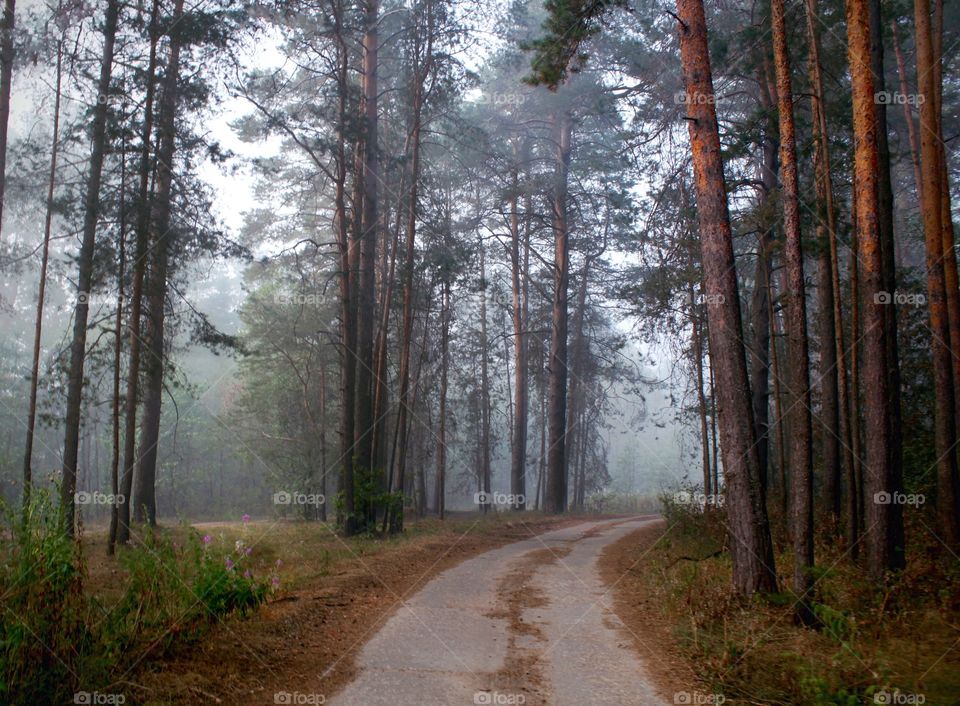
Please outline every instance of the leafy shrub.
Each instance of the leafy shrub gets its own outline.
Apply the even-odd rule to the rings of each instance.
[[[855,690],[851,690],[844,687],[833,687],[823,678],[812,674],[799,677],[800,686],[804,702],[813,706],[860,706],[863,702],[863,697]]]
[[[374,534],[377,530],[378,516],[395,517],[401,512],[406,498],[401,492],[391,492],[383,490],[380,475],[376,470],[366,469],[356,466],[354,473],[354,512],[350,514],[346,513],[343,491],[338,492],[335,499],[338,521],[341,525],[348,520],[353,522],[355,531],[361,533]]]
[[[232,551],[223,552],[210,535],[205,535],[201,541],[196,533],[190,536],[194,568],[192,591],[197,600],[202,602],[203,609],[211,619],[236,612],[244,615],[264,602],[272,589],[280,584],[275,572],[266,577],[258,578],[254,575],[250,560],[253,548],[246,545],[243,539],[237,541]]]
[[[718,550],[726,545],[726,510],[722,494],[704,494],[698,485],[680,485],[676,490],[662,493],[659,498],[663,514],[668,527],[673,529],[671,533],[677,533],[686,537],[699,539],[705,547],[711,546]]]
[[[855,622],[843,612],[835,609],[826,604],[814,601],[810,601],[811,606],[814,614],[821,624],[826,634],[832,637],[846,647],[855,633]]]
[[[78,690],[94,690],[111,682],[111,676],[126,669],[132,657],[148,649],[163,652],[174,644],[195,639],[211,621],[233,614],[243,615],[261,605],[280,582],[275,569],[261,576],[255,576],[251,549],[242,538],[232,548],[190,529],[187,546],[178,545],[167,533],[146,529],[140,545],[122,550],[118,559],[128,575],[119,601],[106,607],[84,589],[85,568],[79,542],[64,533],[60,513],[42,489],[37,489],[25,514],[3,506],[6,527],[0,527],[0,595],[3,601],[0,617],[0,704],[72,703]]]
[[[182,618],[184,607],[190,604],[189,589],[179,574],[183,562],[177,547],[168,536],[146,527],[140,544],[135,549],[122,551],[118,555],[120,564],[129,574],[122,599],[111,612],[109,643],[119,655],[125,653],[127,645],[134,644],[144,637],[166,629]]]
[[[78,544],[63,532],[60,513],[55,509],[46,490],[38,489],[32,493],[30,505],[23,514],[4,505],[5,526],[0,545],[0,593],[3,597],[3,609],[0,613],[0,703],[42,703],[54,695],[68,693],[78,667],[85,659],[90,649],[91,638],[86,629],[87,607],[82,591],[83,567]]]

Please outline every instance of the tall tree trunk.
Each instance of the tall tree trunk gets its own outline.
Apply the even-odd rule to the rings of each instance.
[[[687,96],[688,124],[693,157],[711,356],[711,367],[715,371],[723,462],[729,512],[734,587],[741,594],[776,590],[776,575],[765,501],[760,484],[755,432],[743,342],[743,331],[732,241],[708,47],[703,0],[677,0],[677,11],[680,27],[681,62]]]
[[[487,319],[487,288],[485,254],[485,249],[481,240],[479,247],[480,271],[481,284],[480,289],[480,402],[481,406],[480,415],[481,428],[480,433],[480,474],[481,490],[487,501],[481,506],[481,510],[486,514],[490,509],[491,475],[491,401],[488,364],[489,349],[488,344]]]
[[[808,76],[812,97],[812,128],[814,144],[813,159],[816,206],[816,234],[818,269],[817,288],[817,314],[820,343],[819,371],[820,399],[820,413],[817,418],[821,438],[823,474],[823,505],[828,514],[832,531],[840,526],[842,507],[842,467],[841,444],[845,445],[849,453],[849,444],[841,428],[840,391],[840,377],[846,375],[842,365],[838,370],[837,326],[835,307],[833,252],[835,248],[835,224],[832,211],[832,187],[826,129],[826,120],[820,62],[820,42],[816,0],[806,0],[805,7],[808,54]]]
[[[547,394],[545,389],[546,385],[541,385],[540,395],[540,412],[539,416],[540,436],[540,451],[537,470],[537,491],[536,510],[542,510],[546,509],[546,477],[547,439],[547,426],[546,403]],[[545,351],[541,349],[540,363],[542,371],[545,365]]]
[[[23,472],[23,503],[24,513],[29,508],[32,485],[32,458],[35,430],[43,318],[47,272],[49,260],[49,245],[51,234],[53,211],[53,204],[59,149],[59,125],[61,100],[63,39],[57,42],[55,96],[50,165],[48,181],[41,262],[39,277],[31,370],[30,387]]]
[[[920,168],[919,144],[911,106],[909,101],[903,99],[902,103],[905,123],[907,127],[911,158],[914,174],[915,185],[918,202],[922,203],[922,180]],[[896,20],[891,20],[891,26],[893,42],[897,64],[901,96],[910,96],[904,57],[898,36]]]
[[[515,384],[514,393],[514,412],[511,454],[511,492],[516,498],[514,509],[523,511],[526,507],[525,500],[526,458],[528,403],[527,346],[524,290],[521,280],[526,278],[526,271],[521,272],[522,266],[520,243],[521,236],[518,203],[520,189],[518,171],[516,166],[512,173],[512,185],[510,197],[510,218],[511,240],[510,248],[512,291],[512,313],[513,319]]]
[[[335,34],[337,41],[338,98],[334,228],[336,235],[339,256],[340,334],[339,358],[340,368],[340,414],[339,423],[340,447],[338,488],[343,497],[337,521],[346,535],[354,534],[356,525],[355,510],[353,464],[355,417],[356,334],[354,297],[355,285],[353,263],[355,259],[355,240],[352,236],[346,207],[347,163],[346,139],[347,129],[347,103],[350,86],[348,80],[348,51],[344,35],[342,3],[337,3],[334,14]]]
[[[936,100],[937,91],[934,48],[932,44],[929,0],[915,0],[914,7],[916,35],[918,84],[920,103],[921,172],[923,180],[923,217],[926,251],[927,278],[935,390],[935,452],[937,459],[938,495],[938,514],[945,542],[951,547],[956,547],[960,538],[957,511],[958,484],[957,475],[954,383],[951,359],[948,302],[943,262],[944,254],[942,195],[942,171],[940,167],[939,128]]]
[[[121,415],[121,380],[124,292],[124,283],[126,263],[126,205],[125,201],[126,187],[126,142],[124,139],[121,150],[121,170],[119,204],[120,223],[118,240],[119,258],[117,280],[118,284],[116,306],[114,348],[113,383],[111,406],[112,447],[111,468],[111,492],[113,499],[110,510],[110,520],[108,534],[107,554],[113,556],[115,549],[118,518],[117,507],[117,500],[120,490],[119,467],[121,458],[120,437]]]
[[[878,167],[877,177],[878,223],[881,249],[882,285],[888,295],[886,304],[883,308],[888,381],[889,409],[887,416],[890,451],[889,471],[892,492],[902,492],[903,480],[903,460],[901,426],[901,389],[898,345],[896,256],[897,250],[893,220],[893,195],[891,181],[887,120],[887,104],[876,100]],[[885,92],[885,80],[881,0],[870,0],[871,68],[875,83],[874,92]],[[891,513],[888,542],[892,546],[894,566],[904,566],[904,533],[902,507],[896,504]],[[956,260],[953,259],[954,294],[952,315],[960,317],[960,303],[956,286]],[[960,351],[960,328],[957,328],[955,340]],[[960,381],[960,367],[956,367],[958,375],[955,380]],[[951,306],[948,294],[948,311]]]
[[[147,80],[141,141],[137,212],[130,303],[128,315],[129,343],[127,382],[124,406],[124,445],[118,497],[113,509],[117,515],[117,527],[116,542],[128,543],[130,535],[129,527],[136,445],[137,410],[138,406],[142,343],[141,334],[143,289],[149,244],[150,198],[151,188],[150,181],[157,57],[157,26],[159,11],[159,0],[153,0],[149,24],[150,46],[146,78]]]
[[[941,132],[940,140],[941,172],[941,218],[943,238],[943,253],[945,269],[953,269],[953,275],[947,279],[948,301],[956,297],[960,287],[957,283],[952,210],[950,202],[949,179],[946,163],[947,159]],[[947,535],[955,538],[953,547],[960,546],[960,480],[958,467],[948,478],[944,476],[939,482],[940,493],[949,495],[940,502],[939,512],[942,519],[949,517],[953,519],[953,527],[947,530]],[[956,410],[957,398],[960,393],[960,371],[957,364],[957,351],[960,351],[960,341],[956,340],[960,327],[960,322],[955,325],[952,315],[950,321],[950,331],[954,378],[954,413],[956,433],[955,439],[960,439],[960,417]],[[956,310],[960,312],[960,301],[956,306]]]
[[[857,228],[856,224],[857,200],[854,193],[852,207],[850,256],[849,262],[850,296],[850,329],[851,333],[850,356],[850,404],[851,447],[854,460],[853,473],[853,485],[850,491],[856,502],[856,511],[854,515],[858,521],[857,533],[862,532],[864,520],[863,470],[864,462],[862,447],[863,436],[861,419],[860,346],[862,335],[862,327],[860,321],[860,294],[859,275],[860,271]]]
[[[445,519],[446,458],[447,392],[448,388],[449,356],[449,339],[451,308],[450,301],[451,286],[449,280],[445,277],[442,287],[441,326],[441,369],[437,449],[437,469],[436,502],[437,513],[440,519]]]
[[[576,414],[575,420],[573,424],[580,432],[569,446],[574,482],[573,508],[578,512],[582,512],[584,508],[586,489],[586,472],[585,468],[586,452],[588,446],[587,431],[587,413],[582,405],[574,405]]]
[[[590,268],[592,260],[592,256],[587,256],[581,274],[581,281],[577,296],[576,307],[573,325],[572,344],[568,361],[568,388],[567,430],[565,436],[568,460],[573,459],[575,463],[579,456],[585,430],[580,425],[583,419],[583,363],[585,343],[583,329]],[[578,476],[574,475],[575,482],[574,495],[574,508],[578,511],[582,511],[581,498],[583,489],[579,482]],[[569,471],[566,477],[571,477]]]
[[[799,205],[799,187],[790,58],[787,43],[783,0],[771,0],[771,10],[778,103],[781,169],[783,186],[782,199],[784,218],[784,258],[787,287],[786,325],[793,405],[791,411],[791,472],[794,563],[794,591],[798,601],[798,614],[807,625],[815,619],[804,598],[813,588],[814,545],[813,538],[813,488],[811,399],[809,375],[809,358],[806,325],[806,303]]]
[[[577,464],[580,469],[580,480],[578,484],[580,494],[577,498],[577,507],[581,512],[586,508],[587,498],[587,453],[590,447],[587,435],[587,430],[590,429],[591,419],[588,419],[588,411],[581,405],[580,420],[580,427],[583,431],[580,435],[580,439],[578,443],[580,454],[580,459]]]
[[[363,136],[362,183],[363,193],[360,232],[357,332],[355,441],[356,467],[360,472],[373,474],[372,442],[373,412],[373,338],[375,311],[375,264],[377,249],[377,233],[380,221],[378,213],[379,154],[378,143],[378,42],[379,0],[366,0],[364,5],[363,66],[363,100],[362,104]],[[365,513],[365,524],[372,525],[375,521],[376,508],[368,507]]]
[[[960,391],[960,358],[957,354],[960,350],[960,278],[958,274],[957,257],[955,248],[947,157],[943,132],[942,113],[942,50],[943,28],[943,0],[934,0],[932,38],[933,42],[934,108],[938,130],[937,141],[939,160],[941,197],[940,201],[944,278],[945,283],[948,321],[954,385],[954,398],[955,404]],[[956,434],[960,439],[960,416],[955,411],[954,416],[957,429]],[[954,494],[960,493],[960,482],[955,484]],[[955,507],[960,507],[960,494],[955,499]],[[955,530],[960,536],[960,526]]]
[[[713,481],[712,485],[715,493],[719,493],[720,486],[719,479],[719,459],[720,455],[719,448],[716,392],[713,366],[711,362],[709,368],[710,378],[711,433],[712,461],[712,473]],[[708,349],[708,361],[711,360]]]
[[[373,416],[374,422],[371,444],[374,463],[389,468],[392,474],[393,458],[387,460],[386,443],[386,415],[383,410],[387,409],[389,392],[387,382],[389,336],[396,268],[404,209],[398,199],[397,214],[389,248],[385,242],[382,249],[384,262],[381,263],[381,276],[384,280],[382,284],[379,300],[380,304],[379,325],[375,341],[374,398]],[[405,193],[406,172],[402,172],[398,193]]]
[[[417,365],[410,402],[410,418],[417,418],[418,403],[421,401],[422,383],[424,372],[424,366],[427,360],[429,340],[427,333],[429,332],[433,290],[431,286],[427,299],[420,350],[417,360]],[[416,464],[416,470],[415,477],[411,479],[416,513],[418,517],[424,516],[426,508],[425,454],[421,453]],[[425,446],[422,432],[407,445],[413,446],[413,441],[417,442],[415,448],[418,450]],[[429,409],[427,410],[425,423],[420,425],[429,432],[432,428]],[[405,430],[400,431],[406,436],[412,436],[412,419],[408,419]]]
[[[777,444],[777,469],[779,473],[780,506],[789,534],[790,526],[788,519],[788,510],[789,488],[787,466],[785,422],[783,408],[783,396],[781,388],[782,372],[778,337],[781,336],[777,311],[773,305],[773,282],[769,279],[768,284],[770,291],[769,298],[772,302],[769,308],[771,339],[771,366],[773,381],[774,413]]]
[[[326,365],[321,355],[319,370],[320,377],[319,408],[320,422],[319,426],[320,462],[320,484],[319,491],[326,501],[327,493],[327,476],[328,470],[327,457],[328,453],[326,429],[327,424]],[[320,515],[321,522],[327,522],[327,503],[322,502],[319,509]]]
[[[147,285],[148,326],[146,336],[145,383],[140,441],[134,491],[134,517],[139,522],[147,522],[153,527],[156,523],[156,478],[163,391],[165,343],[164,329],[169,260],[176,234],[171,225],[173,166],[176,144],[176,121],[178,98],[181,40],[180,32],[173,31],[170,37],[169,56],[159,109],[157,126],[158,138],[156,177],[156,192],[152,201],[150,217],[153,232],[151,237],[153,254]],[[183,0],[176,0],[173,17],[176,24],[183,18]]]
[[[883,249],[879,222],[878,181],[879,160],[874,78],[871,67],[871,41],[870,12],[867,0],[848,0],[846,6],[848,45],[852,90],[854,138],[854,187],[856,202],[856,224],[860,285],[860,304],[863,321],[863,343],[862,380],[864,392],[864,425],[866,446],[864,492],[871,502],[863,504],[867,511],[865,538],[868,568],[874,577],[895,566],[895,551],[889,540],[892,526],[894,505],[876,502],[877,494],[891,492],[894,484],[888,417],[890,410],[890,379],[887,362],[887,320],[882,303],[883,281]]]
[[[708,496],[717,490],[712,487],[711,479],[710,452],[707,417],[707,405],[704,392],[703,349],[703,337],[701,329],[701,307],[695,301],[695,291],[692,281],[689,288],[691,307],[692,349],[696,374],[696,381],[699,419],[700,423],[701,446],[704,492]]]
[[[760,102],[768,114],[763,138],[761,174],[762,188],[762,205],[764,216],[758,247],[754,289],[751,306],[751,319],[753,338],[750,354],[752,403],[757,440],[757,451],[762,492],[767,493],[769,466],[769,420],[770,290],[769,286],[773,253],[776,240],[776,222],[774,204],[778,167],[775,123],[765,61],[760,78]]]
[[[568,296],[569,264],[567,210],[567,177],[571,147],[572,117],[566,112],[554,118],[557,130],[557,148],[555,160],[555,184],[551,202],[554,240],[554,284],[552,314],[552,333],[549,364],[549,405],[548,416],[549,433],[546,484],[546,509],[553,513],[564,513],[567,507],[566,438],[567,358]]]
[[[827,246],[829,250],[829,273],[832,281],[830,294],[833,310],[833,338],[835,345],[837,400],[844,476],[848,485],[847,502],[847,546],[852,558],[856,558],[859,551],[859,535],[860,519],[858,497],[858,474],[859,454],[855,453],[852,429],[854,416],[857,412],[857,398],[849,393],[847,379],[847,350],[845,344],[840,281],[836,213],[834,199],[823,83],[820,61],[820,46],[817,25],[818,20],[815,0],[807,0],[806,7],[807,35],[811,53],[810,72],[814,103],[815,171],[815,184],[817,192],[818,224],[826,224]],[[828,324],[821,317],[821,346],[829,339]],[[821,271],[821,285],[825,288],[825,273]],[[821,260],[821,270],[827,268],[826,260]],[[826,316],[825,304],[821,315]],[[823,368],[828,371],[826,361]],[[851,336],[856,340],[857,334]]]
[[[421,130],[424,84],[431,70],[432,45],[432,6],[428,4],[426,11],[426,44],[421,46],[421,34],[415,29],[415,51],[414,88],[412,100],[412,121],[409,140],[410,152],[410,183],[407,210],[407,221],[403,281],[403,320],[399,377],[400,377],[399,410],[397,420],[398,438],[397,466],[390,487],[392,492],[402,492],[405,478],[408,436],[406,431],[410,414],[409,394],[413,319],[414,274],[418,200]],[[403,504],[400,503],[390,523],[391,532],[400,532],[403,526]]]
[[[10,109],[13,65],[15,57],[14,37],[15,19],[15,0],[5,0],[2,16],[0,20],[0,229],[2,227],[4,205],[8,127]],[[60,49],[58,48],[58,61]]]
[[[61,504],[65,531],[72,536],[74,531],[76,481],[82,406],[82,398],[90,290],[93,283],[92,279],[97,224],[100,212],[100,191],[106,147],[107,101],[101,100],[95,105],[91,125],[92,145],[89,174],[86,189],[81,247],[78,257],[77,300],[74,311],[74,321],[70,352],[62,471]],[[119,0],[107,0],[104,18],[102,59],[98,87],[98,96],[109,96],[119,12]]]
[[[503,343],[504,362],[511,360],[510,335],[506,322],[507,316],[506,310],[502,309],[498,311],[499,315],[499,327],[502,332],[501,338]],[[508,447],[512,453],[515,422],[514,405],[514,398],[509,392],[506,398],[507,408],[506,410],[508,435],[507,436]],[[509,391],[514,389],[513,374],[509,364],[504,365],[505,389]]]

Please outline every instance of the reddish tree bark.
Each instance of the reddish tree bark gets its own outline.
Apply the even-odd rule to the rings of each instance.
[[[860,284],[860,305],[863,329],[862,385],[864,393],[865,464],[863,468],[866,518],[865,537],[868,568],[875,577],[895,566],[895,552],[890,539],[896,505],[877,502],[883,493],[890,493],[894,486],[888,418],[890,403],[885,305],[877,178],[879,166],[874,78],[872,74],[870,12],[867,0],[848,0],[846,8],[855,147],[854,152],[854,186],[856,202],[856,229]]]
[[[845,363],[841,364],[844,351],[838,347],[836,309],[840,302],[834,287],[834,274],[839,288],[839,274],[835,272],[834,257],[836,246],[835,224],[823,88],[820,64],[820,44],[816,0],[806,0],[805,5],[808,55],[808,74],[812,97],[812,129],[814,141],[813,164],[815,174],[817,255],[818,263],[817,295],[820,350],[819,382],[820,386],[820,412],[818,419],[821,429],[823,464],[823,501],[834,529],[840,526],[842,507],[842,458],[848,468],[852,466],[847,410],[840,407],[847,400]]]
[[[905,99],[902,103],[905,123],[907,127],[911,158],[914,172],[915,185],[917,193],[918,201],[922,203],[922,179],[920,171],[919,144],[911,106]],[[892,37],[898,69],[899,83],[901,95],[906,96],[910,94],[910,90],[908,84],[904,57],[898,36],[896,20],[891,20]]]
[[[787,45],[783,0],[772,0],[771,5],[775,72],[777,85],[784,224],[784,260],[787,289],[786,327],[790,369],[790,381],[793,405],[790,413],[792,512],[794,560],[794,591],[799,601],[798,610],[801,617],[808,624],[813,622],[814,616],[803,599],[813,587],[812,567],[814,563],[812,495],[813,491],[811,403],[804,275],[799,206],[799,187],[790,58]]]
[[[914,14],[916,33],[918,84],[920,102],[921,175],[923,180],[923,196],[922,207],[926,252],[928,298],[934,370],[935,398],[935,451],[937,459],[938,495],[938,512],[944,541],[952,547],[956,547],[960,536],[957,514],[957,474],[954,382],[951,358],[947,295],[943,261],[944,255],[942,196],[942,173],[940,165],[939,122],[937,114],[935,56],[931,33],[930,0],[914,0]]]
[[[688,111],[687,119],[692,149],[700,233],[712,370],[715,375],[719,421],[729,515],[734,588],[745,596],[758,591],[775,591],[777,583],[765,499],[760,484],[755,434],[744,350],[739,298],[708,47],[706,23],[702,0],[677,0],[677,11],[680,27],[680,44],[682,71],[686,88]]]
[[[379,225],[378,194],[379,178],[378,113],[378,46],[379,0],[366,0],[364,11],[365,30],[363,37],[363,91],[362,114],[364,129],[362,163],[362,185],[363,193],[359,239],[360,243],[357,324],[355,443],[355,467],[365,473],[372,473],[373,381],[373,336],[375,312],[375,263],[377,248],[377,233]],[[366,512],[368,523],[376,520],[370,515],[376,509],[368,508]]]
[[[761,66],[758,77],[760,104],[768,116],[764,123],[761,158],[761,232],[758,239],[754,289],[751,305],[752,344],[749,351],[752,402],[757,439],[758,460],[762,490],[766,493],[769,485],[769,450],[770,446],[769,425],[770,365],[770,276],[776,237],[775,196],[778,166],[776,135],[776,126],[768,77],[768,68],[766,60]]]
[[[355,522],[355,508],[353,467],[356,355],[355,309],[354,302],[355,280],[353,267],[355,246],[355,238],[351,237],[351,222],[347,214],[346,193],[348,168],[346,143],[349,82],[348,77],[348,53],[343,24],[343,3],[337,2],[334,13],[334,32],[337,43],[337,136],[334,205],[334,227],[336,236],[339,268],[339,323],[340,343],[339,352],[340,374],[340,412],[339,427],[340,439],[339,480],[338,484],[343,500],[339,510],[338,523],[346,534],[353,534]]]

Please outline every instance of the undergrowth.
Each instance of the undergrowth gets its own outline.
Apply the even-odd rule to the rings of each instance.
[[[871,581],[858,563],[852,560],[840,539],[827,531],[816,538],[815,591],[804,599],[820,623],[814,628],[805,628],[795,620],[797,600],[789,587],[793,569],[781,516],[771,507],[780,593],[744,599],[732,595],[725,508],[717,503],[705,503],[693,487],[662,497],[667,530],[654,550],[645,555],[634,579],[643,583],[642,590],[672,628],[681,651],[693,666],[707,694],[722,694],[727,704],[808,704],[812,706],[897,703],[955,704],[960,692],[956,644],[960,634],[960,565],[925,528],[933,521],[918,513],[908,516],[908,566],[904,571],[891,574],[882,582]]]
[[[175,643],[188,643],[199,637],[211,623],[231,614],[243,615],[261,605],[279,582],[275,569],[255,571],[252,549],[241,539],[232,546],[217,538],[190,531],[186,545],[178,544],[165,533],[148,530],[138,546],[121,549],[119,559],[126,575],[118,601],[107,604],[85,589],[85,563],[79,540],[64,534],[59,512],[45,492],[36,490],[26,513],[3,508],[5,521],[0,530],[0,593],[3,609],[0,613],[0,703],[32,705],[91,702],[95,696],[104,703],[115,703],[124,690],[124,677],[147,656],[161,655]]]

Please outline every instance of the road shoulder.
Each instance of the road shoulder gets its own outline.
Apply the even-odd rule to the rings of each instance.
[[[665,531],[665,521],[659,520],[628,534],[604,548],[597,562],[600,574],[612,598],[614,610],[624,625],[622,633],[640,657],[659,696],[668,704],[683,703],[683,694],[693,694],[703,690],[698,684],[695,673],[680,652],[670,624],[643,590],[643,584],[637,573],[644,557],[649,553]]]

